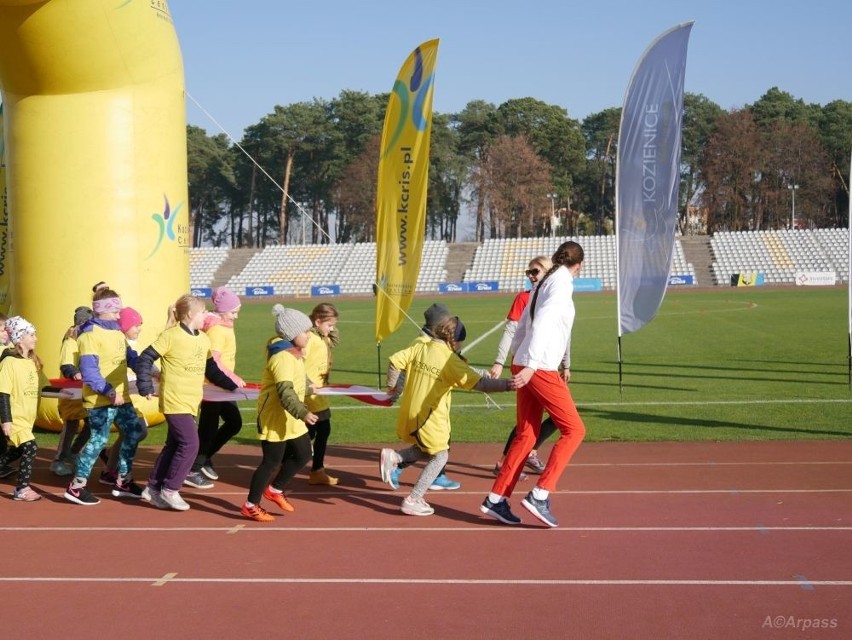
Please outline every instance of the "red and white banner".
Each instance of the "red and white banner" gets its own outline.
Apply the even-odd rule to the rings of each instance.
[[[348,396],[365,403],[377,406],[391,406],[390,396],[385,392],[378,389],[357,385],[336,384],[317,389],[317,395],[334,396]],[[256,400],[260,390],[260,385],[255,383],[248,383],[244,388],[231,391],[226,390],[206,382],[203,386],[203,400],[215,402]],[[82,394],[82,381],[63,379],[51,379],[50,384],[54,389],[42,390],[42,396],[69,399],[80,399]],[[129,386],[131,394],[138,394],[135,381],[130,381]],[[159,388],[155,379],[155,388]]]

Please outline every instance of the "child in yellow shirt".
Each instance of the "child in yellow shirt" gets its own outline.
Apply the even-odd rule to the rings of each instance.
[[[13,500],[32,502],[42,498],[30,485],[32,467],[38,448],[33,432],[33,424],[36,417],[40,390],[47,382],[42,370],[41,363],[35,353],[36,337],[35,327],[19,315],[6,320],[5,328],[8,333],[12,347],[3,351],[0,366],[0,418],[4,439],[8,439],[8,446],[0,456],[0,467],[5,467],[9,462],[20,459],[18,481],[13,494]]]
[[[397,382],[402,371],[406,372],[397,424],[397,436],[412,446],[396,451],[389,448],[380,450],[380,469],[382,481],[391,484],[391,475],[398,464],[424,460],[426,464],[410,493],[402,502],[401,509],[406,515],[423,516],[433,515],[434,510],[423,498],[447,462],[451,431],[450,418],[451,392],[454,388],[473,389],[484,392],[507,391],[511,388],[511,380],[484,377],[469,365],[458,352],[461,344],[466,339],[466,329],[458,317],[445,317],[434,326],[434,337],[428,341],[416,341],[408,347],[390,356],[387,377],[388,393],[397,394]]]
[[[283,490],[296,473],[311,459],[311,443],[307,427],[317,422],[318,416],[310,411],[304,401],[307,384],[304,360],[304,350],[308,343],[312,322],[305,313],[276,304],[273,308],[276,336],[267,344],[267,359],[257,403],[257,426],[263,457],[251,480],[248,497],[241,510],[243,516],[261,522],[272,522],[273,518],[260,504],[261,498],[266,498],[284,511],[294,511],[294,507],[284,495]]]
[[[334,305],[327,303],[321,303],[314,308],[309,317],[313,325],[309,332],[309,340],[306,348],[305,367],[308,379],[315,390],[328,385],[333,358],[331,351],[338,342],[338,334],[336,326],[339,316],[338,311]],[[311,412],[318,416],[317,423],[308,426],[308,431],[313,444],[312,465],[308,484],[319,485],[337,485],[338,478],[328,475],[324,467],[324,460],[331,429],[331,408],[327,397],[311,392],[304,400]]]

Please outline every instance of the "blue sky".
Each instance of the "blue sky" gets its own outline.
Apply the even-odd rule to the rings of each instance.
[[[852,26],[852,3],[848,0],[819,0],[791,5],[773,0],[721,0],[696,2],[660,0],[517,1],[435,0],[417,3],[383,0],[326,0],[319,2],[283,0],[171,0],[169,5],[181,45],[187,91],[235,138],[279,104],[333,98],[345,89],[375,93],[389,92],[402,62],[416,45],[434,37],[440,38],[433,109],[441,113],[459,112],[470,100],[483,99],[496,105],[506,100],[530,96],[567,109],[569,116],[580,119],[606,108],[621,106],[626,85],[638,58],[656,36],[677,23],[695,20],[689,43],[685,91],[702,94],[727,109],[756,101],[774,85],[809,103],[825,104],[836,99],[852,101],[852,78],[849,33]],[[215,134],[221,129],[188,99],[187,120]]]

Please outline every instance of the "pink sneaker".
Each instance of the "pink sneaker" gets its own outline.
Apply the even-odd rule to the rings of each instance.
[[[24,501],[31,502],[39,500],[43,497],[28,485],[20,489],[16,489],[13,494],[13,499],[17,501]]]

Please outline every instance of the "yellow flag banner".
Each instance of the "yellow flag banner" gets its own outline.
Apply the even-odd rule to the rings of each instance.
[[[0,313],[8,315],[11,306],[9,269],[11,261],[9,255],[11,242],[6,187],[6,174],[3,115],[3,105],[0,101],[0,204],[2,208],[0,212]]]
[[[377,252],[376,275],[376,339],[378,343],[395,331],[402,322],[413,299],[420,267],[424,240],[434,73],[439,40],[435,39],[421,44],[407,58],[398,75],[390,96],[384,122],[378,171],[376,243]]]

